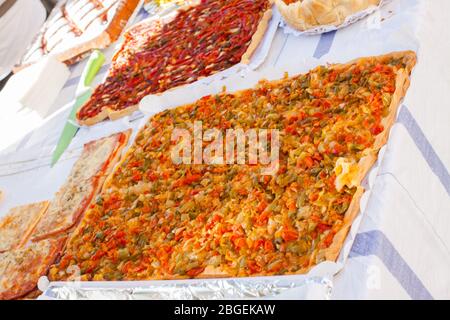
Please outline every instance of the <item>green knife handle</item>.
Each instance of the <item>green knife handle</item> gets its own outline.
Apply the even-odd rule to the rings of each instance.
[[[80,80],[81,84],[82,82],[86,88],[87,87],[91,84],[95,77],[98,71],[99,71],[105,60],[105,56],[102,52],[98,50],[94,50],[90,56],[90,57],[82,73]]]

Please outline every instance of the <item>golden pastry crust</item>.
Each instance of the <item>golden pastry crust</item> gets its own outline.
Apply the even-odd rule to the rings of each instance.
[[[300,31],[305,31],[320,26],[327,26],[331,25],[338,26],[344,22],[347,17],[364,10],[372,6],[377,6],[382,1],[378,0],[301,0],[287,5],[283,0],[274,0],[281,14],[286,22],[292,27]]]
[[[259,23],[256,31],[252,38],[252,40],[247,50],[244,54],[241,59],[241,62],[248,65],[253,54],[256,50],[264,37],[266,31],[268,27],[270,21],[272,17],[272,9],[268,9],[264,14],[260,22]],[[273,0],[269,0],[270,4],[273,5]]]
[[[367,150],[367,156],[361,158],[357,165],[358,169],[358,174],[356,178],[357,190],[345,215],[344,225],[341,229],[335,236],[331,245],[323,253],[326,260],[334,261],[338,258],[344,242],[354,220],[360,210],[360,201],[365,189],[361,185],[363,180],[377,160],[379,151],[386,143],[391,129],[394,124],[399,106],[409,87],[410,81],[410,74],[416,63],[417,58],[415,53],[411,51],[405,51],[403,52],[396,52],[378,57],[377,60],[381,61],[393,58],[407,57],[408,63],[404,69],[399,70],[396,79],[396,87],[389,108],[389,114],[381,120],[385,129],[377,136],[372,148]]]

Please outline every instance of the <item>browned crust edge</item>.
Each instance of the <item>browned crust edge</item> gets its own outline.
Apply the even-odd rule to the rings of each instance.
[[[409,56],[409,62],[405,69],[400,69],[397,74],[396,79],[396,88],[389,107],[389,114],[381,121],[385,129],[376,137],[373,148],[366,149],[367,155],[359,160],[358,167],[358,179],[357,190],[345,215],[344,224],[334,237],[331,245],[323,251],[327,260],[332,261],[336,261],[343,246],[344,242],[353,222],[360,210],[360,201],[365,189],[361,185],[363,180],[377,160],[379,151],[387,142],[391,128],[395,123],[396,117],[400,104],[406,93],[410,83],[409,76],[416,62],[416,54],[412,51],[403,51],[381,56],[378,58],[381,60],[388,58],[392,58]]]
[[[79,112],[84,106],[87,102],[82,106],[81,106],[77,112],[77,116],[76,117],[79,124],[83,126],[92,126],[108,118],[113,121],[114,121],[132,114],[139,109],[139,104],[133,105],[117,111],[110,108],[104,108],[100,113],[93,117],[84,119],[79,119]]]
[[[115,173],[116,169],[122,165],[127,158],[129,154],[133,153],[135,148],[131,147],[124,153],[126,154],[120,154],[121,158],[120,159],[116,164],[113,169],[106,177],[101,190],[103,192],[110,188],[112,184],[112,180]],[[126,145],[125,143],[124,148]]]
[[[23,296],[19,298],[16,299],[18,300],[36,300],[42,293],[43,292],[36,288],[30,292]]]
[[[139,104],[136,104],[120,110],[116,110],[108,109],[108,116],[110,120],[114,121],[126,116],[130,115],[139,109]]]
[[[268,27],[270,21],[272,17],[272,12],[273,0],[269,0],[269,7],[264,13],[257,27],[256,31],[253,35],[249,46],[246,51],[241,58],[241,63],[245,64],[249,64],[252,56],[262,41]]]
[[[78,123],[81,125],[87,126],[91,126],[96,124],[102,121],[108,117],[108,108],[106,108],[102,109],[100,113],[99,113],[93,117],[82,119],[80,118],[80,114],[81,110],[85,107],[90,100],[90,99],[84,103],[78,110],[76,114],[76,118]]]

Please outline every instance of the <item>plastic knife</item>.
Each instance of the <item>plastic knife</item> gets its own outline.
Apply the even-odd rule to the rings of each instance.
[[[76,98],[75,102],[56,147],[53,153],[51,164],[52,167],[56,163],[67,148],[78,131],[79,127],[76,123],[75,117],[78,110],[90,97],[93,90],[90,85],[106,59],[104,55],[100,50],[94,50],[91,55],[82,73],[76,92]]]

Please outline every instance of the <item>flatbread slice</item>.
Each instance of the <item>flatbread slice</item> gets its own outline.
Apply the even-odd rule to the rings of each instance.
[[[48,207],[49,201],[44,201],[42,202],[16,207],[10,210],[8,214],[0,220],[0,252],[2,252],[14,249],[19,248],[25,245],[34,229]]]
[[[128,130],[98,140],[87,143],[80,158],[75,164],[66,182],[57,193],[55,197],[50,204],[47,212],[37,226],[35,231],[32,236],[32,241],[38,241],[59,234],[68,230],[74,226],[79,220],[102,185],[106,177],[111,171],[120,158],[122,148],[126,146],[132,130]]]
[[[27,247],[13,250],[0,254],[0,300],[8,300],[21,298],[35,290],[38,281],[40,277],[46,275],[51,264],[53,264],[60,252],[65,238],[45,240],[31,244]]]

